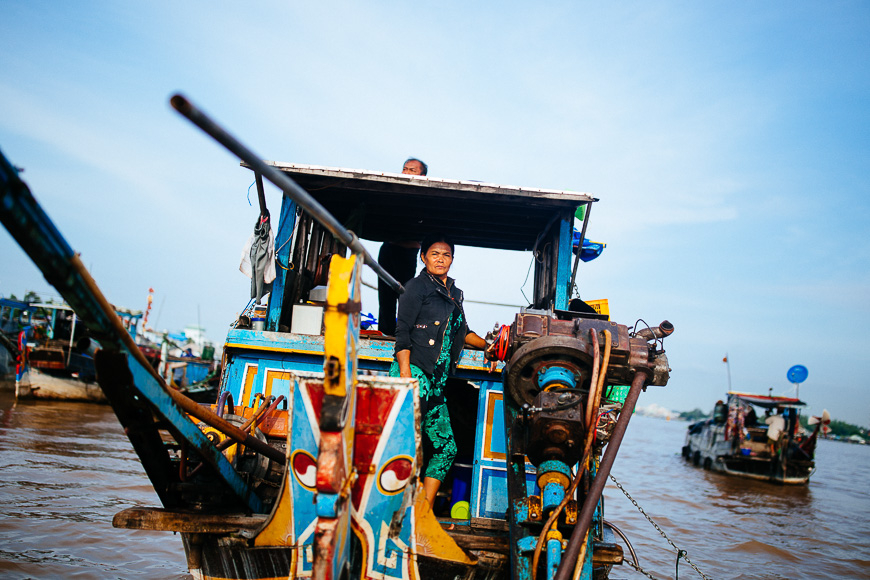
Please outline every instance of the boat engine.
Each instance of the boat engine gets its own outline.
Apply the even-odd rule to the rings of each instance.
[[[507,431],[509,515],[513,532],[511,562],[515,577],[522,577],[521,570],[531,571],[532,577],[546,569],[546,578],[566,578],[574,574],[574,561],[591,574],[592,568],[622,563],[622,548],[605,540],[602,520],[593,516],[615,455],[640,391],[651,385],[664,386],[668,381],[670,368],[660,341],[675,330],[669,322],[634,332],[624,325],[596,318],[555,318],[550,312],[526,310],[517,315],[513,324],[493,332],[490,356],[507,362],[503,372],[505,421]],[[527,460],[536,469],[535,478],[540,494],[529,494],[525,473]],[[609,442],[605,457],[599,462],[601,448]],[[560,570],[562,560],[570,564],[570,569]]]

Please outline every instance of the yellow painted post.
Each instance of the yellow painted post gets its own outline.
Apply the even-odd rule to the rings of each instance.
[[[333,256],[330,262],[327,295],[327,307],[324,316],[324,338],[325,352],[324,371],[326,376],[325,395],[344,396],[353,395],[353,387],[356,381],[357,363],[356,353],[359,340],[359,323],[361,306],[360,297],[360,269],[361,261],[355,254],[347,258]]]

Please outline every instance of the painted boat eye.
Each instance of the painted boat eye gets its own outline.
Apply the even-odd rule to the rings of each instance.
[[[378,480],[379,486],[384,493],[389,494],[394,494],[404,489],[413,473],[413,462],[408,456],[401,456],[392,459],[381,470]]]
[[[313,491],[316,483],[316,461],[312,455],[306,451],[302,450],[297,450],[292,455],[291,460],[294,476],[300,484],[307,489]]]

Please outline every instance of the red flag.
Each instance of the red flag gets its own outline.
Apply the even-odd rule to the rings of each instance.
[[[727,363],[728,361],[728,360],[727,356],[722,359],[722,362]]]

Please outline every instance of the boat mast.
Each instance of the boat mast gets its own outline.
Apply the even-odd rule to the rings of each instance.
[[[730,362],[729,357],[727,351],[725,356],[722,361],[726,364],[728,384],[728,389],[729,393],[732,390],[731,383]]]

